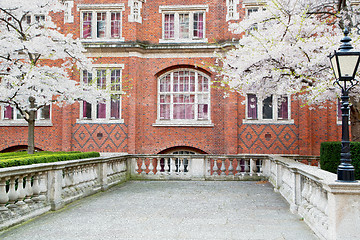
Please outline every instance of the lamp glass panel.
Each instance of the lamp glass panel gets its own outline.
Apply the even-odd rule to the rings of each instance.
[[[337,64],[336,58],[337,59],[335,55],[332,55],[330,59],[331,63],[336,79],[340,78],[339,77],[339,74]]]
[[[341,75],[341,77],[349,77],[353,76],[353,75],[356,70],[355,68],[359,57],[358,55],[339,55],[338,58]]]

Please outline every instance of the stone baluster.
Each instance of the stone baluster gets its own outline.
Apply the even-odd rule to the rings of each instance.
[[[156,173],[158,174],[162,174],[161,169],[161,158],[156,158]],[[165,158],[164,161],[165,163]]]
[[[251,158],[250,160],[249,158],[250,164],[250,176],[253,176],[253,174],[256,174],[257,168],[256,164],[256,160],[255,160]]]
[[[236,175],[232,172],[234,172],[233,161],[234,163],[235,159],[229,159],[231,158],[228,159],[229,163],[229,167],[228,168],[229,174],[231,174]]]
[[[251,160],[247,159],[244,159],[244,173],[250,173],[250,169],[249,162]]]
[[[5,178],[1,178],[0,181],[0,212],[2,211],[6,211],[9,209],[6,206],[6,205],[8,202],[9,198],[6,191],[6,180]]]
[[[90,179],[91,185],[94,185],[96,181],[97,177],[96,176],[96,166],[95,164],[91,164],[90,173],[91,181]]]
[[[147,172],[145,172],[146,170],[146,159],[142,158],[141,159],[141,173],[143,174]]]
[[[171,170],[170,172],[172,173],[176,173],[178,169],[177,170],[176,162],[176,158],[170,158],[170,163],[171,167],[170,171]]]
[[[165,172],[167,172],[167,174],[170,174],[171,170],[171,158],[164,158],[164,162],[165,160],[164,165]]]
[[[237,174],[241,174],[242,173],[241,164],[242,163],[242,159],[236,159],[233,161],[236,161],[237,167],[236,165],[236,170]]]
[[[40,201],[39,196],[40,192],[39,183],[39,177],[38,173],[36,173],[33,178],[33,188],[32,186],[33,192],[33,198],[32,196],[33,201],[38,202]]]
[[[26,196],[24,202],[25,200],[25,203],[29,204],[33,203],[33,200],[31,199],[33,192],[31,184],[31,176],[32,175],[28,174],[25,179],[25,188]]]
[[[183,175],[185,168],[184,163],[184,159],[182,158],[180,158],[178,159],[179,163],[178,161],[179,165],[179,173],[180,171]]]
[[[217,173],[218,169],[219,170],[217,166],[217,159],[212,159],[213,163],[214,163],[213,166],[213,172],[216,173]]]
[[[149,174],[152,175],[154,174],[154,168],[153,159],[150,158],[149,161]]]
[[[87,187],[91,186],[91,179],[92,181],[91,177],[90,168],[91,170],[91,166],[90,164],[85,166],[86,167],[85,170],[85,187]]]
[[[42,172],[40,173],[39,174],[39,186],[40,190],[39,199],[41,201],[45,201],[47,197],[46,198],[47,194],[47,187],[46,183],[47,178],[47,174],[43,172]]]
[[[18,181],[18,197],[17,202],[16,204],[20,207],[24,207],[26,205],[24,201],[25,195],[26,197],[26,192],[24,188],[24,176],[19,176]]]
[[[308,182],[306,178],[303,178],[303,188],[301,192],[302,202],[301,200],[302,206],[303,204],[305,208],[308,203],[307,194],[308,196],[309,187]]]
[[[17,207],[18,206],[14,203],[16,202],[18,198],[18,194],[15,188],[15,182],[16,178],[14,176],[10,178],[9,188],[8,195],[9,199],[8,203],[8,207],[9,209],[13,209]]]
[[[225,159],[220,159],[221,163],[220,161],[221,166],[220,169],[221,169],[221,173],[218,175],[222,174],[220,175],[225,175],[226,168],[225,163]]]

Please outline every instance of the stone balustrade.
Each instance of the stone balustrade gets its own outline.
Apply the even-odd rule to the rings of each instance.
[[[336,182],[336,175],[322,170],[315,166],[311,166],[300,163],[296,157],[283,157],[275,155],[196,155],[125,155],[68,161],[6,168],[0,169],[0,230],[44,213],[50,210],[56,210],[73,201],[103,190],[128,179],[187,180],[251,180],[268,179],[273,185],[289,203],[291,211],[300,215],[304,220],[320,238],[329,240],[348,239],[358,239],[360,231],[356,226],[360,226],[360,183],[350,183]]]
[[[226,155],[222,156],[212,155],[195,155],[192,154],[188,155],[138,155],[131,159],[131,177],[138,179],[182,179],[205,180],[256,180],[262,178],[262,165],[267,156],[261,155]]]
[[[315,233],[322,239],[330,240],[351,239],[359,239],[360,233],[360,229],[356,226],[360,226],[360,182],[352,183],[336,182],[337,176],[335,174],[322,170],[317,167],[305,165],[288,158],[277,156],[270,156],[268,161],[265,162],[263,173],[273,185],[276,191],[279,191],[284,198],[289,202],[291,211],[300,215]]]
[[[127,179],[127,157],[116,157],[85,159],[52,163],[36,164],[24,166],[5,168],[0,169],[0,229],[16,224],[44,213],[50,210],[56,210],[71,202],[105,189]]]

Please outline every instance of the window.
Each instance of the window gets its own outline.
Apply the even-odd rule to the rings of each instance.
[[[189,69],[182,69],[173,71],[162,76],[158,79],[158,118],[155,124],[166,125],[211,125],[210,114],[210,78],[203,73]]]
[[[27,15],[25,16],[25,20],[26,24],[30,24],[29,25],[34,23],[39,24],[40,24],[46,20],[45,15],[40,15],[40,14],[38,15]]]
[[[130,13],[128,17],[128,21],[131,22],[135,22],[142,23],[141,11],[142,5],[142,3],[146,0],[129,0],[128,4],[130,8]]]
[[[97,65],[96,69],[92,73],[85,70],[81,71],[82,84],[91,84],[100,89],[108,90],[111,93],[108,99],[105,99],[96,103],[91,103],[84,101],[81,102],[80,113],[80,118],[77,123],[100,122],[109,121],[124,122],[121,118],[121,97],[122,91],[121,86],[121,82],[123,65],[113,64],[115,65]]]
[[[80,9],[81,33],[81,38],[89,40],[119,40],[124,41],[122,34],[122,13],[124,10],[124,4],[118,4],[106,5],[107,4],[100,5],[93,5],[78,5],[78,9]]]
[[[171,42],[207,42],[205,35],[206,24],[205,23],[205,14],[207,11],[208,6],[198,5],[190,5],[188,6],[161,6],[160,11],[163,15],[163,24],[162,39],[160,39],[160,43]]]
[[[226,21],[233,20],[238,20],[239,18],[239,13],[237,11],[237,5],[239,4],[239,0],[226,0],[227,10]]]
[[[278,96],[272,95],[266,98],[261,100],[254,94],[247,94],[246,105],[246,118],[243,123],[259,123],[276,122],[289,123],[293,123],[290,112],[290,102],[288,96]]]
[[[64,23],[73,23],[74,21],[74,17],[72,13],[72,8],[74,7],[74,3],[73,0],[67,0],[65,1],[64,2],[65,9],[64,12]]]
[[[0,126],[7,125],[17,126],[18,125],[27,125],[27,123],[23,117],[20,113],[16,108],[9,105],[5,106],[7,105],[1,107],[1,119]],[[48,104],[38,110],[36,113],[35,118],[36,119],[35,124],[38,125],[47,125],[51,124],[51,108]]]

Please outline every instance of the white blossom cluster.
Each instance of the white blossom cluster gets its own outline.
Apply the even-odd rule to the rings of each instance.
[[[273,94],[279,95],[301,93],[297,95],[305,98],[308,103],[322,103],[328,99],[332,99],[339,94],[339,90],[333,86],[334,80],[333,72],[330,67],[329,54],[340,47],[340,39],[344,37],[340,22],[347,23],[344,19],[341,12],[337,12],[336,5],[337,1],[315,0],[269,0],[263,8],[267,10],[255,12],[239,23],[230,24],[230,29],[236,33],[243,35],[235,49],[227,52],[225,56],[219,56],[218,70],[224,84],[241,94],[254,93],[261,99]],[[358,36],[351,33],[353,47],[359,49]],[[358,95],[360,88],[355,88],[352,93]]]
[[[102,98],[107,94],[92,87],[87,86],[83,86],[73,79],[74,73],[80,69],[90,69],[91,63],[84,55],[85,50],[80,42],[71,35],[66,36],[62,34],[60,29],[52,22],[51,16],[63,11],[63,6],[60,1],[48,0],[0,0],[0,104],[3,106],[10,105],[18,109],[25,119],[30,109],[29,97],[35,98],[36,110],[45,105],[57,102],[59,104],[70,104],[77,100],[82,99],[90,102],[94,102],[98,99]]]

